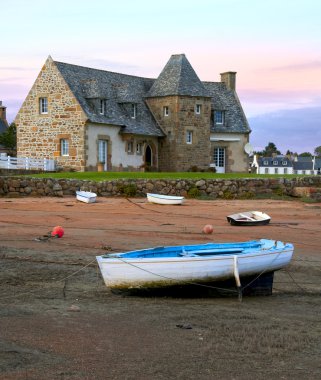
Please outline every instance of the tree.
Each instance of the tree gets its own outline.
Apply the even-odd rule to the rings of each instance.
[[[321,158],[321,146],[317,146],[319,147],[316,147],[314,151],[314,155],[319,158]]]
[[[312,154],[309,152],[304,152],[300,154],[299,153],[299,157],[312,157]]]
[[[269,142],[267,146],[265,148],[262,153],[264,157],[270,157],[274,155],[274,154],[279,155],[282,153],[277,149],[276,145],[272,142]]]
[[[0,135],[0,143],[4,148],[8,149],[10,154],[15,155],[16,153],[17,138],[16,137],[16,127],[14,123],[11,123],[7,129],[2,133]]]

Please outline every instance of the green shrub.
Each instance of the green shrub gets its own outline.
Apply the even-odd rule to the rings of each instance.
[[[196,198],[200,196],[201,195],[200,190],[196,187],[191,187],[188,191],[187,193],[188,197],[192,198]]]
[[[123,186],[123,191],[122,191],[125,196],[130,197],[135,196],[137,192],[137,190],[136,185],[132,184],[127,185]]]
[[[222,198],[225,199],[234,199],[235,197],[233,193],[228,190],[225,190],[223,193],[223,194]]]
[[[255,194],[253,192],[249,191],[243,193],[238,197],[241,199],[253,199],[255,198]]]

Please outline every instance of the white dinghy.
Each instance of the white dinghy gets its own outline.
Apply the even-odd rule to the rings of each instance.
[[[76,199],[79,201],[86,203],[94,203],[96,202],[97,194],[92,192],[86,191],[76,191]]]
[[[149,202],[158,204],[167,205],[179,205],[183,203],[185,198],[182,196],[172,196],[160,194],[157,194],[147,193],[147,198]]]

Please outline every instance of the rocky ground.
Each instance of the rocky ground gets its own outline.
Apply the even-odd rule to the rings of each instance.
[[[98,198],[97,203],[88,205],[76,201],[74,197],[58,198],[0,198],[0,379],[36,379],[243,379],[319,379],[321,375],[320,353],[321,309],[321,204],[295,201],[254,200],[234,201],[207,201],[187,200],[183,206],[161,206],[149,204],[142,198]],[[111,293],[103,283],[94,257],[103,253],[155,246],[206,242],[240,241],[257,238],[268,238],[291,242],[296,246],[292,263],[284,270],[275,273],[273,296],[263,297],[244,297],[241,303],[236,296],[214,297],[200,292],[197,297],[147,296],[118,296]],[[226,215],[245,210],[262,210],[272,217],[270,225],[258,227],[234,227],[226,223]],[[66,234],[60,239],[41,239],[56,225],[62,225]],[[215,231],[210,235],[203,235],[202,228],[209,223],[213,225]]]

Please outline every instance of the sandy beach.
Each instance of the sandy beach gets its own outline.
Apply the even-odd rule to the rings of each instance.
[[[99,198],[95,204],[78,203],[74,197],[58,198],[0,198],[0,378],[5,380],[36,379],[185,379],[319,379],[321,375],[320,349],[321,311],[321,204],[292,201],[262,200],[222,200],[204,201],[188,199],[182,206],[161,206],[148,203],[145,198]],[[288,267],[275,273],[273,295],[264,297],[244,297],[241,303],[237,297],[209,297],[201,294],[197,297],[120,296],[111,293],[104,284],[94,257],[107,252],[118,252],[146,247],[207,242],[243,241],[264,238],[292,242],[295,247],[293,260]],[[264,211],[272,217],[268,226],[246,227],[229,226],[225,215],[247,210]],[[57,225],[63,226],[65,234],[61,239],[41,239]],[[205,224],[213,224],[214,234],[206,235],[201,232]]]

